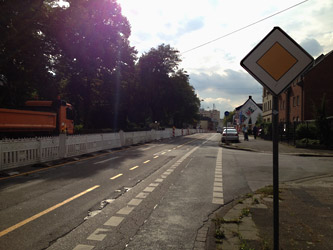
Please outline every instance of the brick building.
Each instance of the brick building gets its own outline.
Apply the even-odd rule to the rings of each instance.
[[[333,50],[327,54],[319,56],[314,62],[312,66],[305,72],[292,82],[292,83],[279,97],[279,122],[288,122],[301,121],[314,120],[315,116],[314,107],[320,105],[325,94],[326,97],[326,112],[328,117],[333,116]]]

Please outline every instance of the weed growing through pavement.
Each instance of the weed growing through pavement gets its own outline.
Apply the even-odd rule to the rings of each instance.
[[[243,217],[247,216],[245,217],[249,216],[250,212],[249,208],[243,208],[241,212],[241,216]]]
[[[255,199],[254,197],[252,205],[253,204],[259,204],[259,201],[256,197]]]
[[[239,249],[242,250],[256,250],[253,248],[251,248],[245,240],[243,240],[242,239],[241,244]]]

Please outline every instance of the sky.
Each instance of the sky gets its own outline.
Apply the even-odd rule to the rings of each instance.
[[[137,49],[139,56],[163,43],[168,44],[179,51],[182,62],[180,67],[187,71],[190,77],[190,82],[201,101],[201,108],[208,110],[215,108],[221,112],[222,119],[225,111],[232,111],[237,107],[243,104],[251,94],[255,102],[262,103],[262,86],[240,66],[240,62],[275,26],[279,26],[312,56],[316,58],[333,50],[333,0],[231,0],[139,0],[118,0],[122,8],[122,13],[129,20],[131,27],[130,43]]]

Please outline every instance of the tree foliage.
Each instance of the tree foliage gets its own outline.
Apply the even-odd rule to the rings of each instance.
[[[186,126],[196,122],[200,102],[189,82],[189,77],[185,71],[179,68],[180,59],[178,51],[168,45],[163,44],[145,53],[139,58],[134,47],[130,46],[129,39],[131,31],[127,18],[122,15],[120,6],[116,0],[68,0],[66,6],[59,6],[59,1],[49,0],[29,0],[25,1],[11,0],[5,0],[0,3],[0,31],[2,35],[0,39],[0,107],[17,107],[30,98],[49,99],[54,99],[59,96],[73,104],[77,115],[75,124],[83,124],[84,128],[103,128],[122,129],[147,128],[149,124],[156,121],[164,126]]]

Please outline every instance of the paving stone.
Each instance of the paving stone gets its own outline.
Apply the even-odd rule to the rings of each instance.
[[[204,248],[205,246],[205,242],[202,242],[196,241],[194,245],[194,247],[200,248]]]
[[[196,237],[196,241],[203,242],[205,242],[206,241],[206,237]]]
[[[222,244],[222,249],[225,250],[238,250],[240,249],[240,245],[241,243],[239,239],[240,238],[235,237],[227,240],[224,240]]]
[[[260,203],[261,204],[255,204],[250,207],[252,208],[267,209],[267,206],[264,204]]]

